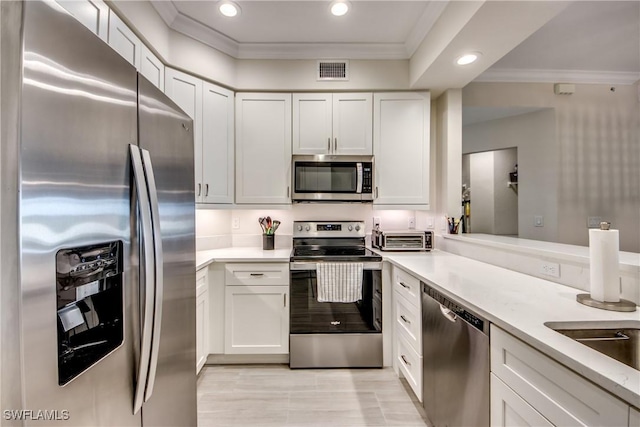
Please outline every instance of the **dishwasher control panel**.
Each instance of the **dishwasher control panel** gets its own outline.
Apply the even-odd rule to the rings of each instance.
[[[435,289],[426,284],[422,283],[423,292],[438,302],[443,307],[449,310],[462,319],[479,330],[482,331],[488,330],[488,322],[469,311],[447,297]]]

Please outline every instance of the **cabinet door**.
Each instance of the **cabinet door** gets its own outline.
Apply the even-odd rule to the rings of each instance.
[[[202,164],[203,203],[212,203],[229,204],[233,203],[234,149],[234,99],[233,92],[203,81]]]
[[[331,152],[333,146],[332,137],[332,95],[323,93],[307,94],[293,94],[293,154],[306,155],[323,154],[327,154]]]
[[[630,407],[629,422],[629,427],[639,426],[640,424],[640,410],[637,409],[633,407]]]
[[[193,119],[194,135],[194,162],[196,202],[201,202],[203,198],[202,167],[202,81],[195,77],[167,67],[165,71],[165,93],[183,110]]]
[[[209,351],[209,309],[208,278],[207,269],[206,267],[196,272],[196,373],[200,371],[206,362]]]
[[[491,426],[496,427],[525,427],[554,426],[551,423],[493,374],[491,374]]]
[[[225,354],[286,354],[289,350],[289,310],[288,306],[289,286],[226,286],[225,291]]]
[[[236,101],[236,204],[290,204],[291,139],[291,94],[237,93]]]
[[[373,154],[372,135],[372,93],[337,93],[333,95],[333,154],[358,155],[369,155]]]
[[[109,27],[108,44],[131,64],[138,70],[140,70],[143,43],[140,40],[126,24],[110,9],[109,16]]]
[[[109,7],[101,0],[55,0],[59,4],[80,22],[107,43],[108,39]]]
[[[378,93],[374,95],[374,148],[376,176],[375,204],[384,205],[419,205],[429,207],[430,120],[430,96],[428,92],[413,93]]]
[[[142,44],[141,61],[140,70],[139,68],[140,73],[158,88],[163,91],[165,87],[164,81],[165,77],[165,69],[164,65],[150,50],[146,45]]]

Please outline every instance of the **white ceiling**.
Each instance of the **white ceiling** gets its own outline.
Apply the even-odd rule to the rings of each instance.
[[[511,81],[631,84],[640,78],[640,0],[559,2],[554,0],[519,1],[521,8],[511,2],[442,0],[381,1],[351,0],[352,10],[344,17],[334,17],[329,12],[329,0],[250,1],[236,0],[243,12],[233,19],[221,16],[217,9],[217,1],[149,0],[168,26],[238,59],[408,59],[418,55],[433,61],[423,76],[421,85],[430,88],[445,75],[458,80],[442,83],[447,87],[461,87],[475,78],[479,81]],[[484,54],[475,74],[469,68],[464,79],[456,75],[463,72],[451,64],[450,54],[476,45]],[[533,24],[524,38],[519,38],[517,26],[527,26],[522,20],[529,11],[549,9],[562,3],[564,10],[554,17],[552,12],[540,28]],[[463,3],[479,5],[476,14],[465,19],[454,11],[464,8]],[[431,54],[416,50],[424,40],[427,45],[438,47]],[[449,16],[455,16],[457,27],[447,34],[447,26],[439,21],[453,22]],[[439,74],[434,72],[438,54],[442,59]],[[430,79],[430,73],[439,77]]]
[[[569,79],[574,82],[595,83],[631,83],[640,78],[640,1],[579,1],[572,4],[497,62],[477,80],[486,81],[544,81],[555,82]]]
[[[348,14],[342,17],[335,17],[329,13],[330,1],[241,1],[235,1],[241,8],[241,14],[233,19],[221,15],[217,8],[218,1],[206,1],[150,0],[154,7],[170,27],[197,39],[236,58],[247,59],[267,58],[280,59],[296,59],[317,58],[319,53],[325,57],[328,50],[335,58],[358,59],[409,59],[447,5],[447,0],[431,1],[423,0],[401,1],[367,1],[351,0],[352,7]]]

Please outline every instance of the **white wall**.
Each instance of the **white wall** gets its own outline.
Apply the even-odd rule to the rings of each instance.
[[[552,108],[534,112],[465,126],[462,131],[463,137],[463,153],[501,149],[517,146],[519,159],[518,168],[519,179],[518,186],[518,235],[523,238],[548,241],[558,241],[558,162],[555,123],[555,113]],[[542,216],[544,220],[544,227],[534,227],[534,216]],[[472,226],[472,232],[476,231]]]
[[[197,250],[220,248],[232,246],[246,247],[251,246],[260,246],[262,231],[257,218],[269,216],[274,220],[280,220],[281,224],[276,233],[276,247],[285,248],[291,246],[291,240],[293,232],[293,221],[299,220],[316,221],[360,220],[365,221],[365,231],[369,235],[372,229],[374,216],[380,218],[382,229],[408,229],[408,222],[410,217],[417,218],[417,214],[421,214],[422,220],[417,220],[416,228],[425,229],[427,224],[427,214],[422,212],[410,210],[374,210],[372,204],[347,203],[302,203],[293,205],[288,209],[250,209],[218,210],[200,209],[196,210],[196,226]],[[239,228],[233,228],[234,219],[238,221]]]
[[[495,185],[494,180],[494,156],[492,151],[476,153],[470,155],[469,173],[471,190],[470,195],[471,204],[470,217],[470,230],[474,233],[482,233],[495,234],[494,223],[495,212],[494,207],[495,193],[494,189]]]
[[[534,114],[550,114],[549,110],[503,120],[502,138],[511,140],[507,146],[514,146],[513,142],[528,139],[534,148],[525,153],[518,143],[520,176],[519,193],[520,212],[519,229],[521,235],[534,219],[522,215],[523,204],[529,204],[529,213],[544,208],[544,227],[535,229],[527,238],[588,246],[587,217],[597,216],[612,223],[613,228],[620,229],[620,249],[640,253],[640,225],[638,219],[640,204],[640,107],[638,100],[638,85],[617,85],[612,92],[611,85],[593,84],[576,84],[576,92],[572,95],[554,95],[552,84],[496,83],[472,83],[463,89],[464,106],[469,106],[553,108],[554,114],[545,121],[540,116],[538,125],[533,124]],[[473,125],[473,136],[489,143],[496,139],[495,122],[493,131],[481,124]],[[525,196],[526,186],[533,181],[538,182],[530,194],[541,194],[540,188],[544,188],[543,201]],[[523,162],[531,159],[532,166],[527,174]],[[554,177],[556,181],[556,197],[550,184]],[[464,128],[465,146],[470,129]],[[521,129],[516,126],[518,120],[526,121]],[[555,124],[555,130],[550,134],[551,118]],[[556,238],[549,237],[554,226]],[[538,174],[539,182],[531,173]],[[540,182],[547,184],[540,187]]]

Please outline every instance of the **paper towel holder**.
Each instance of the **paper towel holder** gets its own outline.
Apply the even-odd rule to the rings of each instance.
[[[592,299],[590,294],[578,294],[576,298],[579,303],[592,307],[611,311],[628,312],[632,312],[636,311],[636,304],[632,301],[621,299],[617,302],[609,302]],[[600,225],[600,230],[609,230],[611,223],[602,221]]]
[[[596,300],[592,299],[590,294],[578,294],[576,298],[578,302],[587,306],[610,311],[628,312],[632,312],[636,311],[636,304],[632,301],[621,299],[617,302],[603,302]]]

